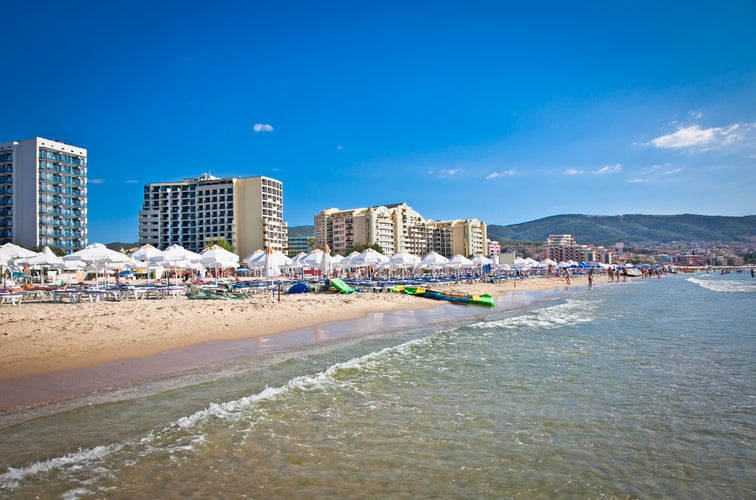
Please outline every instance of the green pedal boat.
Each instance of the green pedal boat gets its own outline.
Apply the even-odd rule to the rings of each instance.
[[[479,305],[487,307],[494,307],[495,303],[490,294],[473,294],[465,292],[443,291],[430,290],[423,287],[409,287],[400,285],[391,288],[391,292],[397,293],[401,293],[438,300],[444,300],[457,303]]]

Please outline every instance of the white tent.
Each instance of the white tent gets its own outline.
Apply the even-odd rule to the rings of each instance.
[[[480,265],[478,266],[486,265],[490,265],[495,263],[496,262],[492,259],[481,254],[477,255],[475,255],[472,260],[473,265]]]

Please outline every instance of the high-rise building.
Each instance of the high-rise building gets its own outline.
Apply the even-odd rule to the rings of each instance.
[[[55,246],[69,253],[84,248],[87,244],[87,150],[82,148],[39,137],[19,141],[0,143],[0,244],[11,242],[29,248],[40,246]]]
[[[314,216],[314,226],[316,243],[321,249],[327,244],[334,252],[343,254],[345,250],[359,244],[371,246],[378,243],[385,254],[407,252],[422,256],[433,250],[448,257],[458,254],[468,256],[485,254],[487,233],[486,224],[476,219],[445,221],[425,220],[422,216],[405,203],[391,205],[345,210],[333,208],[323,210]]]
[[[287,226],[283,219],[283,190],[281,181],[266,177],[218,178],[204,174],[199,177],[177,182],[152,183],[144,185],[144,200],[139,215],[139,240],[141,244],[149,243],[159,248],[165,248],[175,243],[196,252],[222,238],[231,244],[242,258],[258,249],[271,248],[275,251],[287,252]]]

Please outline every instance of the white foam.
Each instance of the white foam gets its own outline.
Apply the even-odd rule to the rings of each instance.
[[[691,277],[686,280],[710,291],[728,293],[752,293],[756,292],[756,280],[749,281],[747,280],[720,280],[715,278],[709,279],[703,279],[695,277]]]

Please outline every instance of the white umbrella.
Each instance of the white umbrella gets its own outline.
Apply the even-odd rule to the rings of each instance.
[[[347,268],[351,267],[351,262],[353,258],[359,255],[359,252],[355,251],[354,251],[345,257],[343,257],[339,263],[340,268]]]
[[[239,255],[236,254],[217,245],[213,245],[206,248],[200,253],[201,258],[200,261],[205,267],[212,268],[220,268],[222,269],[235,268],[239,266]]]
[[[0,257],[4,258],[7,261],[12,261],[16,259],[25,258],[29,258],[37,256],[37,252],[32,251],[11,243],[6,243],[0,247]]]
[[[320,265],[320,270],[322,275],[328,275],[332,269],[332,264],[331,260],[330,249],[326,243],[323,250],[323,254]]]
[[[63,263],[63,259],[54,254],[48,246],[44,246],[42,251],[38,253],[33,257],[23,258],[16,260],[16,265],[23,266],[51,266]]]
[[[315,249],[310,252],[304,257],[301,262],[305,267],[316,268],[316,269],[320,267],[323,257],[324,252],[320,249]]]
[[[174,244],[165,249],[161,255],[151,258],[149,262],[153,265],[161,265],[165,267],[185,269],[190,268],[192,263],[200,263],[202,256],[198,253],[187,250],[182,245]]]
[[[265,253],[262,249],[259,249],[244,258],[242,262],[249,267],[260,267],[256,264],[264,259]]]
[[[18,259],[15,264],[21,266],[40,267],[50,267],[63,265],[63,260],[52,252],[48,246],[44,246],[42,251],[33,257]],[[44,274],[42,274],[42,281],[44,284]]]
[[[122,267],[134,267],[134,261],[126,255],[111,249],[100,243],[93,243],[83,249],[63,257],[64,264],[80,261],[89,264],[94,264],[95,268],[101,266],[105,266],[109,264],[116,264]]]
[[[426,269],[436,269],[444,267],[448,263],[449,259],[434,251],[433,251],[423,257],[420,263],[420,267]]]
[[[350,265],[354,267],[361,267],[376,266],[387,263],[391,260],[389,257],[371,248],[368,248],[357,255],[350,258]]]
[[[494,264],[494,260],[481,254],[477,255],[475,255],[472,260],[473,265],[487,265]]]
[[[129,255],[133,260],[139,261],[148,261],[152,258],[162,255],[162,253],[160,250],[149,244],[145,244],[138,249],[134,252]]]
[[[448,266],[459,269],[464,268],[472,267],[474,265],[472,260],[467,258],[460,254],[458,254],[449,259],[447,264]]]
[[[400,252],[394,254],[389,258],[389,262],[392,268],[399,268],[404,269],[413,268],[418,266],[421,260],[419,256],[406,252]]]
[[[280,275],[280,269],[278,265],[278,260],[274,256],[274,252],[271,247],[267,247],[264,256],[264,275],[267,277],[272,278]]]

